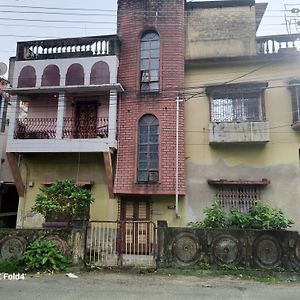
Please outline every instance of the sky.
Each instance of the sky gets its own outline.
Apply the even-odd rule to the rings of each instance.
[[[41,39],[88,36],[110,34],[114,34],[116,30],[116,18],[117,0],[86,0],[84,1],[74,0],[0,0],[0,7],[0,62],[8,63],[10,57],[15,55],[16,44],[18,41],[35,40]],[[257,35],[286,34],[285,19],[285,4],[289,4],[286,7],[289,10],[295,7],[300,9],[300,0],[257,0],[256,3],[265,2],[269,4],[265,15]],[[294,33],[297,28],[293,27]],[[291,16],[290,12],[287,16]]]

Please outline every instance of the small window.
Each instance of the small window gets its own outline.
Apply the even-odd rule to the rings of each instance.
[[[158,120],[155,116],[151,115],[145,115],[139,120],[138,131],[138,156],[137,179],[138,183],[157,183],[159,180],[159,172],[158,174],[159,167],[159,163],[158,125]]]
[[[140,52],[140,90],[143,92],[157,92],[159,89],[159,85],[160,55],[160,46],[159,35],[155,32],[148,32],[141,37]]]
[[[261,180],[228,180],[224,179],[214,180],[209,179],[208,184],[212,186],[216,191],[215,197],[218,199],[222,208],[227,211],[233,210],[237,210],[243,213],[248,213],[253,204],[261,199],[261,189],[265,187],[270,184],[269,180],[265,178]]]
[[[300,80],[298,81],[294,81],[290,82],[290,89],[292,93],[292,107],[293,123],[294,125],[298,123],[300,123]]]
[[[243,213],[248,213],[251,207],[256,201],[260,200],[260,190],[259,186],[253,185],[221,185],[217,187],[216,197],[219,201],[222,208],[227,211],[234,210],[239,211]]]
[[[261,96],[263,88],[266,87],[266,83],[250,83],[246,84],[232,84],[220,86],[210,87],[206,89],[207,94],[209,94],[211,98],[211,122],[248,122],[263,121],[264,119],[262,98]]]

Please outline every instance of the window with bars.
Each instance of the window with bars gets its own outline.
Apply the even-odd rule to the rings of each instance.
[[[140,183],[154,183],[158,182],[159,178],[159,174],[158,170],[159,166],[158,151],[159,144],[158,143],[158,120],[155,116],[151,115],[145,115],[139,120],[138,129],[138,157],[137,180]]]
[[[159,89],[159,81],[160,59],[160,44],[159,35],[154,31],[150,31],[152,32],[147,32],[142,36],[140,44],[140,88],[141,92],[157,92]]]
[[[290,89],[292,93],[292,107],[293,123],[299,123],[300,121],[300,80],[290,81]]]
[[[219,86],[209,87],[205,90],[211,99],[211,122],[245,122],[262,121],[264,120],[262,94],[263,88],[267,87],[266,83],[246,83],[244,84],[231,84]]]
[[[216,197],[219,201],[222,208],[227,211],[234,210],[239,211],[243,213],[248,213],[251,207],[256,201],[260,200],[260,186],[256,185],[219,185],[217,188]]]

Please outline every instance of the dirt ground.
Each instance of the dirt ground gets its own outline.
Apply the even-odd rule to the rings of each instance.
[[[25,275],[25,280],[13,280],[3,279],[3,273],[0,282],[0,299],[27,300],[43,299],[41,300],[90,299],[156,299],[194,299],[211,299],[209,300],[220,299],[224,300],[231,299],[255,300],[258,299],[266,300],[270,299],[274,300],[279,299],[289,300],[300,299],[300,282],[283,283],[269,284],[252,281],[247,281],[225,277],[200,277],[177,275],[165,276],[149,274],[144,275],[140,274],[99,272],[92,272],[90,273],[76,273],[79,279],[70,279],[64,274],[49,275],[47,274]]]

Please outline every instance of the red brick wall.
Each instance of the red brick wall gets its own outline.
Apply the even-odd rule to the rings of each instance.
[[[120,97],[118,111],[118,157],[114,191],[119,194],[167,194],[171,195],[175,193],[176,126],[176,96],[183,91],[184,83],[184,0],[118,0],[118,35],[121,41],[119,76],[118,80],[126,90]],[[153,114],[158,118],[159,122],[160,145],[159,150],[159,184],[143,184],[137,183],[136,175],[137,171],[137,141],[138,119],[145,114]],[[139,90],[140,58],[140,37],[146,29],[152,29],[157,31],[160,37],[160,93],[156,95],[142,95]],[[183,102],[180,106],[180,122],[179,181],[180,193],[184,195],[184,122],[183,118],[184,112]]]

